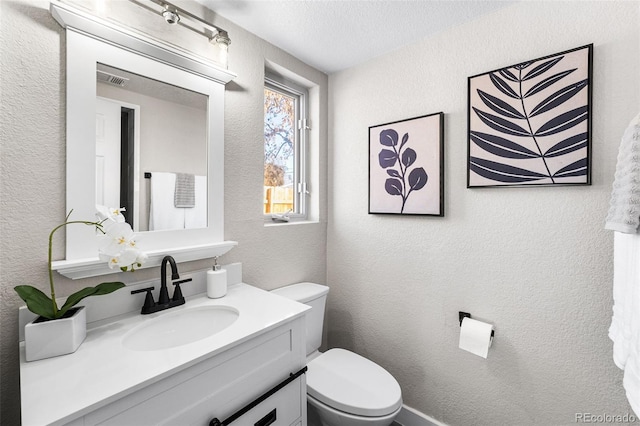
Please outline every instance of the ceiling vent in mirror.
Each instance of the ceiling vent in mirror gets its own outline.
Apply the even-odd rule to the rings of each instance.
[[[121,87],[125,86],[129,80],[129,78],[119,76],[100,70],[96,70],[97,77],[97,81],[106,83]]]

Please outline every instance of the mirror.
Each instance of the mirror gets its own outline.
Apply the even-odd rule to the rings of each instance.
[[[118,206],[126,208],[124,215],[135,232],[178,229],[206,228],[207,224],[207,165],[206,161],[207,145],[206,131],[207,117],[207,96],[108,65],[98,63],[96,77],[96,204],[107,206]]]
[[[113,203],[121,191],[135,214],[126,217],[141,234],[138,240],[149,258],[143,267],[158,266],[164,255],[170,254],[179,262],[221,256],[238,243],[224,240],[223,202],[224,176],[224,85],[236,76],[204,58],[101,19],[63,3],[51,3],[51,14],[66,29],[67,81],[67,211],[73,209],[72,220],[92,220],[95,216],[96,200]],[[190,187],[189,176],[193,176],[196,201],[200,192],[202,218],[191,227],[171,226],[162,229],[147,225],[149,199],[155,177],[163,173],[187,177],[185,186]],[[54,269],[71,279],[113,273],[97,259],[97,241],[91,227],[69,226],[66,230],[66,260],[54,262]],[[133,147],[114,144],[121,152],[109,154],[114,158],[132,152],[134,158],[109,167],[99,158],[104,154],[96,142],[96,134],[106,135],[105,120],[97,120],[98,106],[106,98],[119,100],[115,115],[123,108],[134,116],[124,127],[133,140]],[[148,103],[142,101],[141,95],[114,96],[115,88],[98,87],[98,73],[110,73],[131,79],[141,77],[159,99]],[[146,130],[145,113],[161,106],[163,111],[153,113],[158,120]],[[174,187],[165,191],[167,200],[176,203],[175,182]],[[164,110],[169,102],[177,105],[173,111]],[[179,200],[191,204],[190,195]],[[190,211],[194,207],[177,207],[173,207]],[[145,179],[145,172],[151,173],[151,179]],[[147,133],[151,134],[149,142],[144,139]],[[108,188],[114,181],[116,189]],[[126,170],[118,175],[117,168]]]

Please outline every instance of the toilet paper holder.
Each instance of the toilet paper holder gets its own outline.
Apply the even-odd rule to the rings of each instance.
[[[466,312],[459,311],[459,320],[460,326],[462,326],[462,322],[464,318],[471,318],[471,314]],[[493,338],[495,334],[494,330],[492,330],[491,333],[491,338]]]

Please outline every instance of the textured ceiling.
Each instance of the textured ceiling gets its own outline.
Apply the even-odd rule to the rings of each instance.
[[[264,0],[195,0],[213,11],[320,70],[329,73],[345,69],[475,18],[511,4],[511,1],[492,1],[476,0],[472,1],[398,0],[300,0],[278,1]]]

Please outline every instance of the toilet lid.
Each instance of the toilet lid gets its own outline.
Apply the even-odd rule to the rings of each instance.
[[[352,352],[342,349],[331,349],[309,362],[307,374],[307,390],[308,394],[332,408],[352,414],[364,416],[384,416],[392,413],[402,405],[401,392],[399,385],[393,376],[380,366],[369,360]]]

